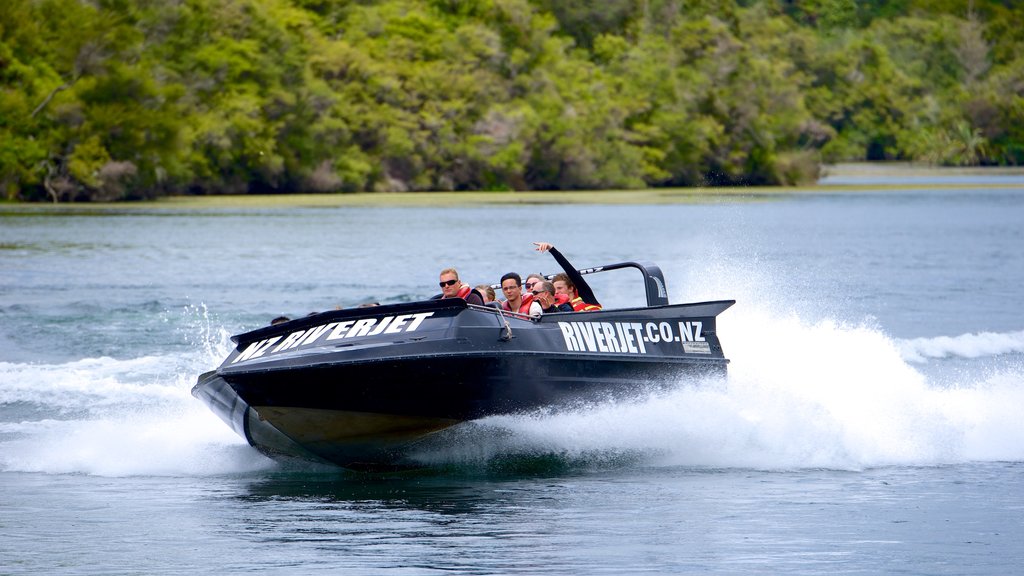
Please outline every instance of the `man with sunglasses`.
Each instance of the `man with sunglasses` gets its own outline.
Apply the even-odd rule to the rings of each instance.
[[[574,312],[573,307],[567,303],[557,304],[555,289],[551,282],[545,280],[537,282],[532,293],[539,304],[541,308],[541,312],[546,314],[560,312]]]
[[[465,284],[460,281],[457,270],[453,268],[446,268],[440,272],[439,279],[439,285],[442,291],[441,295],[434,298],[462,298],[468,303],[482,306],[484,302],[482,295],[476,290]]]

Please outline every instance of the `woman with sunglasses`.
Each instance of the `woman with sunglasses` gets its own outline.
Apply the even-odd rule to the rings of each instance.
[[[532,273],[526,277],[526,279],[523,284],[523,286],[528,293],[532,293],[536,285],[545,280],[545,278],[542,274],[538,273]]]

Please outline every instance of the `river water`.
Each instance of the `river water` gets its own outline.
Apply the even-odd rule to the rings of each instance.
[[[124,209],[103,211],[0,206],[0,574],[338,574],[764,574],[1008,574],[1024,563],[1024,181],[977,177],[956,186],[848,189],[666,206],[498,206],[439,208]],[[503,272],[557,271],[551,256],[531,251],[533,240],[550,240],[580,267],[642,258],[662,265],[673,302],[736,298],[737,304],[719,318],[719,335],[732,364],[724,380],[691,382],[633,401],[475,421],[440,454],[442,465],[419,473],[367,476],[314,467],[284,467],[258,454],[188,393],[198,374],[217,365],[229,350],[229,335],[266,324],[271,318],[364,303],[410,301],[433,295],[439,270],[453,264],[470,283],[496,282]],[[594,283],[606,305],[639,303],[638,280],[624,273]]]

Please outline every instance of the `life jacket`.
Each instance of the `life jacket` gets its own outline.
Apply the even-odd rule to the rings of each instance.
[[[530,306],[533,302],[534,298],[533,294],[527,293],[522,295],[522,301],[520,306],[517,312],[525,315],[529,315],[530,311]],[[507,311],[511,311],[508,301],[507,300],[502,302],[503,309]]]
[[[570,300],[568,295],[564,294],[555,294],[555,305],[556,307],[569,302]]]
[[[581,297],[576,297],[569,301],[575,311],[577,312],[602,310],[602,307],[600,305],[590,304],[583,301]]]
[[[479,299],[479,304],[484,304],[484,298],[480,291],[473,288],[467,284],[463,284],[458,291],[455,297],[460,298],[468,302],[469,298],[472,294],[476,294]]]

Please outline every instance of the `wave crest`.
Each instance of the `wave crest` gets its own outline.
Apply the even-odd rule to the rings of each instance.
[[[939,359],[955,357],[971,359],[1015,353],[1024,353],[1024,331],[1000,333],[987,332],[971,333],[951,337],[946,336],[897,340],[901,355],[906,361],[920,363],[932,359]]]

